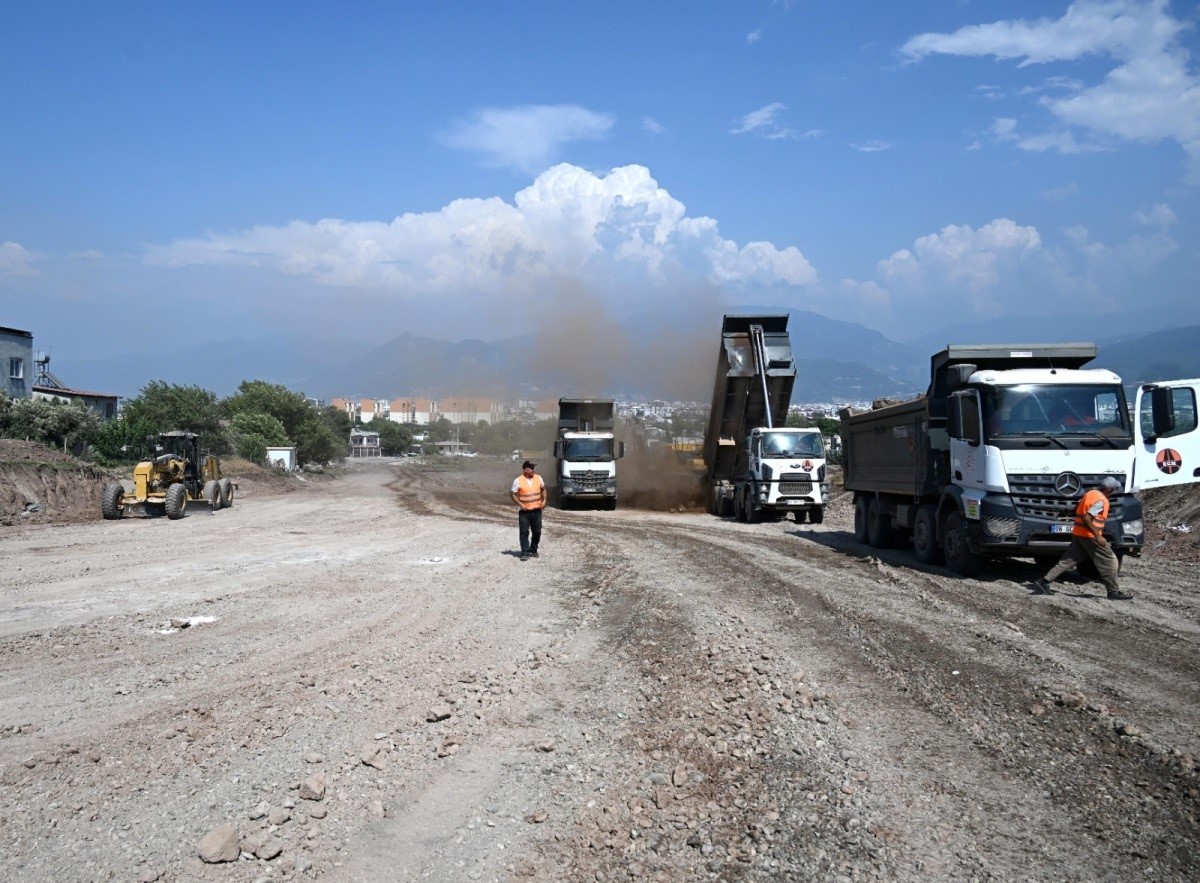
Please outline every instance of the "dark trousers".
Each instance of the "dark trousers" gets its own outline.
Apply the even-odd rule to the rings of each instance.
[[[1073,535],[1071,542],[1059,560],[1046,575],[1047,582],[1054,582],[1056,578],[1089,558],[1094,564],[1106,589],[1110,593],[1119,591],[1118,576],[1119,562],[1113,550],[1111,541],[1101,546],[1093,537],[1084,537]]]
[[[542,529],[542,509],[520,509],[519,514],[519,532],[521,554],[537,553]]]

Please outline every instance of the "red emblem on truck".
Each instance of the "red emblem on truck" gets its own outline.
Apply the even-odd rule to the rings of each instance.
[[[1167,474],[1175,474],[1182,466],[1182,456],[1179,451],[1169,448],[1161,451],[1156,455],[1156,464],[1159,470]]]
[[[814,469],[812,461],[807,460],[802,463],[801,468],[806,472],[810,472]]]

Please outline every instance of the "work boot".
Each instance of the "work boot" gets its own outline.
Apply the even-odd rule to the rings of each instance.
[[[529,557],[535,558],[539,558],[539,554],[537,550],[531,550],[529,554]]]
[[[520,561],[524,562],[528,560],[530,554],[523,552],[518,556]]]
[[[1133,598],[1132,594],[1131,594],[1118,590],[1116,591],[1109,591],[1107,594],[1107,600],[1123,601],[1132,600]]]
[[[1029,585],[1034,594],[1041,595],[1050,595],[1054,594],[1054,590],[1051,588],[1050,583],[1044,578],[1040,578]]]

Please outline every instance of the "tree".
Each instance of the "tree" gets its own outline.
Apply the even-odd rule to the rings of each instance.
[[[102,422],[97,413],[83,404],[55,399],[23,399],[11,400],[6,395],[0,408],[0,435],[12,438],[20,438],[46,445],[82,453],[99,433]]]
[[[373,430],[379,432],[381,453],[385,456],[400,456],[408,451],[412,443],[412,432],[408,427],[393,421],[385,419],[374,419],[370,425]]]
[[[231,421],[230,427],[238,454],[245,459],[258,464],[266,460],[267,446],[288,446],[292,444],[281,422],[269,414],[248,412],[236,414]]]
[[[178,386],[159,381],[153,381],[143,388],[138,396],[128,401],[122,411],[122,418],[131,422],[147,424],[151,427],[148,435],[173,430],[183,430],[200,434],[202,446],[209,450],[220,451],[226,448],[221,428],[221,411],[216,394],[196,386]]]
[[[227,416],[249,413],[266,414],[276,419],[283,426],[287,436],[294,439],[298,430],[316,417],[316,410],[302,393],[294,392],[281,385],[258,380],[241,382],[237,393],[222,402],[222,409]]]
[[[156,427],[146,419],[132,419],[124,414],[116,419],[103,424],[92,444],[92,453],[95,459],[102,464],[109,466],[137,461],[145,451],[147,437],[156,434]]]

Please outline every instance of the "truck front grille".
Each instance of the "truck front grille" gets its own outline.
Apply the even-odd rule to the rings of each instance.
[[[599,492],[609,479],[608,472],[601,470],[573,470],[568,473],[580,492]]]
[[[804,473],[786,473],[781,476],[779,484],[779,493],[784,496],[791,496],[810,495],[813,491],[813,485],[811,477]]]
[[[1059,474],[1009,474],[1008,481],[1013,503],[1017,515],[1059,521],[1072,521],[1078,501],[1088,489],[1098,487],[1108,474],[1079,474],[1082,489],[1071,496],[1064,496],[1054,486]],[[1119,517],[1121,510],[1120,498],[1114,498],[1110,503],[1110,519]],[[1124,486],[1126,476],[1119,474],[1112,476]]]

